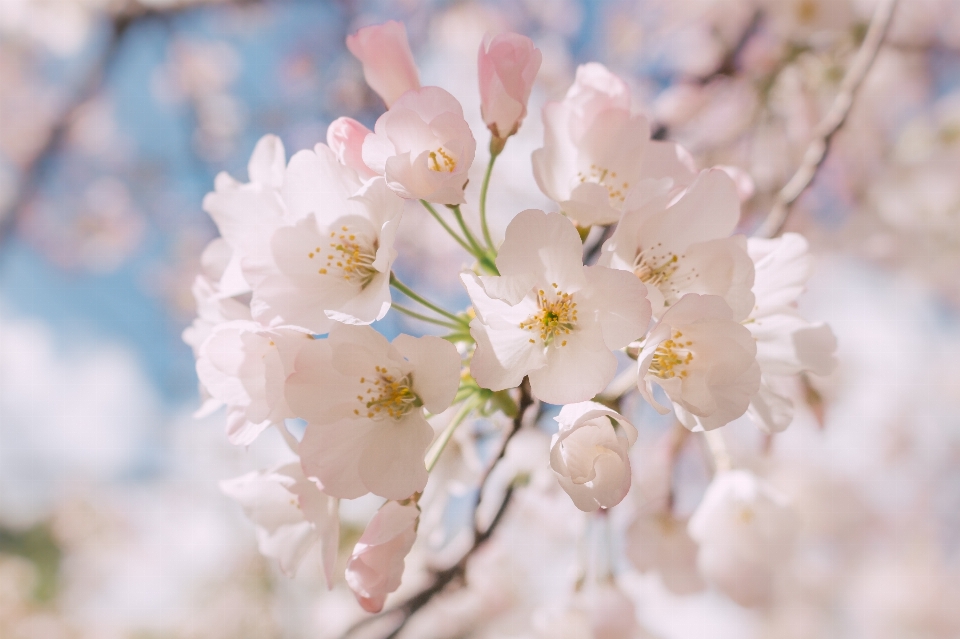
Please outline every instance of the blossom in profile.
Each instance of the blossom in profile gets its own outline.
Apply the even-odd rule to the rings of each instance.
[[[429,86],[404,94],[375,123],[374,134],[367,136],[363,143],[362,154],[364,163],[376,173],[385,177],[388,185],[404,198],[425,200],[437,203],[455,205],[464,203],[463,193],[476,150],[476,142],[464,117],[462,107],[455,97],[440,87]]]
[[[365,180],[377,175],[362,162],[362,148],[365,138],[372,133],[367,127],[353,118],[341,117],[335,120],[327,127],[327,143],[340,163],[355,170],[360,178]]]
[[[347,583],[364,610],[372,613],[381,612],[387,596],[400,586],[406,557],[415,542],[420,512],[417,504],[388,501],[377,512],[367,526],[349,558],[345,574]]]
[[[362,63],[364,76],[367,83],[384,101],[389,109],[406,91],[420,89],[419,74],[410,47],[405,25],[396,21],[389,21],[383,24],[365,27],[360,29],[354,34],[347,37],[346,44],[349,51]]]
[[[781,566],[791,547],[797,527],[797,517],[787,499],[774,488],[748,471],[735,470],[718,473],[708,488],[701,503],[691,518],[688,527],[690,535],[699,545],[697,564],[705,580],[742,605],[749,606],[760,605],[770,600],[776,568]]]
[[[264,430],[274,424],[281,424],[284,419],[294,417],[284,397],[283,383],[293,364],[299,350],[313,341],[308,332],[296,327],[279,327],[267,328],[255,322],[242,320],[235,320],[217,325],[199,348],[196,369],[201,384],[215,401],[227,407],[227,435],[232,444],[248,445]]]
[[[643,283],[632,274],[599,266],[585,267],[582,262],[582,244],[576,229],[563,215],[531,209],[519,213],[509,225],[496,262],[501,276],[478,276],[470,272],[461,275],[477,315],[469,326],[477,346],[469,369],[481,387],[496,391],[519,386],[524,376],[529,376],[532,392],[540,400],[556,405],[587,401],[604,389],[616,373],[616,359],[611,351],[624,347],[644,333],[651,317]]]
[[[556,419],[560,431],[552,437],[550,464],[557,476],[561,486],[578,508],[586,512],[615,506],[627,495],[631,485],[631,470],[628,452],[637,438],[637,429],[620,414],[595,401],[564,405]]]
[[[527,113],[527,105],[534,81],[542,63],[542,54],[528,37],[514,33],[502,33],[482,41],[478,55],[478,68],[481,102],[481,111],[484,122],[496,138],[505,139],[517,132]]]
[[[294,364],[294,371],[286,381],[286,397],[294,413],[309,422],[299,450],[305,474],[320,480],[325,492],[340,498],[355,498],[371,492],[387,499],[405,499],[424,488],[427,480],[424,455],[433,438],[433,430],[424,417],[423,408],[436,415],[448,408],[455,396],[460,380],[460,356],[453,343],[431,336],[416,338],[401,334],[391,343],[371,327],[337,324],[326,339],[315,340],[300,352]]]
[[[404,204],[379,178],[363,183],[355,170],[340,163],[329,147],[319,143],[313,151],[301,151],[291,158],[283,191],[283,201],[298,221],[277,229],[270,238],[270,260],[262,265],[245,265],[245,273],[253,288],[251,307],[255,318],[264,323],[281,322],[305,327],[317,334],[327,333],[335,322],[367,324],[383,317],[389,309],[391,300],[389,281],[391,267],[396,255],[394,240]]]
[[[293,462],[269,471],[259,471],[221,482],[221,490],[240,504],[248,518],[255,524],[259,549],[262,554],[277,560],[282,571],[292,577],[310,550],[319,545],[322,565],[328,586],[332,587],[337,555],[340,525],[338,513],[339,501],[322,492],[315,481],[305,477],[299,463]]]
[[[218,285],[219,293],[226,297],[249,293],[251,287],[242,270],[242,263],[259,264],[269,256],[269,240],[275,230],[293,219],[285,207],[281,194],[285,178],[286,158],[282,142],[276,135],[265,135],[257,142],[248,164],[249,183],[240,183],[223,171],[215,179],[215,190],[204,197],[203,208],[215,222],[224,243],[229,249]]]
[[[651,140],[649,123],[643,115],[632,113],[629,89],[623,81],[598,63],[589,63],[578,67],[575,81],[562,101],[549,103],[543,108],[544,145],[532,154],[534,175],[542,193],[560,204],[561,211],[583,226],[614,223],[619,219],[625,206],[633,197],[651,188],[650,181],[666,178],[673,188],[688,186],[695,176],[689,155],[674,143]]]
[[[730,237],[740,217],[740,205],[735,184],[725,171],[714,169],[701,172],[691,186],[675,201],[671,202],[670,193],[665,190],[651,196],[641,205],[624,213],[613,236],[604,246],[600,264],[632,272],[646,284],[654,318],[662,317],[665,311],[687,293],[695,293],[720,296],[728,303],[737,319],[744,319],[754,306],[754,265],[747,251],[747,240],[741,236]]]
[[[766,432],[779,432],[787,428],[792,420],[794,411],[791,399],[783,388],[789,378],[804,372],[820,375],[829,375],[836,366],[835,352],[838,341],[827,324],[810,322],[801,316],[797,307],[797,299],[804,289],[812,268],[807,241],[796,233],[787,233],[776,239],[751,238],[748,242],[749,253],[756,266],[755,293],[756,303],[744,325],[755,338],[757,345],[757,359],[762,373],[760,389],[752,399],[748,413],[756,425]]]
[[[661,405],[653,398],[653,385],[661,386],[672,403],[678,419],[690,430],[710,430],[721,427],[744,414],[760,385],[760,369],[756,360],[757,346],[750,332],[736,320],[730,307],[718,296],[687,294],[671,307],[645,339],[639,355],[639,388],[643,397],[664,415],[670,409]]]

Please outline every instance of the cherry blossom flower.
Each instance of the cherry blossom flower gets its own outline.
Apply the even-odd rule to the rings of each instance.
[[[649,124],[645,116],[632,114],[629,90],[625,83],[597,62],[578,67],[575,81],[563,101],[549,103],[543,108],[544,146],[533,153],[532,159],[535,178],[542,192],[559,203],[562,211],[583,226],[615,223],[632,194],[649,189],[648,179],[670,178],[672,186],[683,187],[693,181],[692,162],[686,152],[673,143],[650,140]]]
[[[690,535],[699,545],[698,566],[705,579],[741,605],[750,606],[765,603],[770,597],[776,568],[782,564],[791,547],[797,526],[796,515],[783,495],[751,473],[743,470],[720,472],[708,488],[703,500],[691,518],[688,526]]]
[[[824,375],[831,373],[836,365],[835,353],[837,342],[830,327],[822,323],[813,323],[801,318],[795,302],[804,289],[812,267],[806,240],[798,234],[788,233],[779,238],[770,240],[751,238],[748,243],[749,252],[756,265],[756,277],[754,288],[757,304],[744,324],[757,341],[757,359],[762,373],[760,389],[751,400],[749,414],[758,427],[767,432],[780,432],[790,425],[793,417],[793,405],[788,395],[780,389],[786,379],[802,372]]]
[[[668,511],[660,511],[639,514],[627,529],[625,537],[625,555],[640,573],[656,572],[668,590],[678,595],[687,595],[703,590],[705,585],[700,575],[696,564],[698,548],[688,533],[686,520],[678,518]]]
[[[599,266],[583,267],[582,244],[574,226],[561,215],[532,209],[519,213],[509,225],[496,262],[501,276],[478,276],[470,272],[461,275],[478,316],[469,325],[477,345],[470,371],[481,387],[494,390],[517,387],[525,375],[529,377],[533,394],[542,401],[558,405],[586,401],[603,390],[616,373],[616,359],[610,350],[622,348],[644,332],[651,316],[643,284],[631,274]]]
[[[182,333],[182,340],[191,347],[195,359],[199,359],[201,346],[219,325],[234,320],[252,320],[251,313],[248,305],[233,297],[226,297],[220,294],[219,282],[230,259],[231,249],[222,238],[216,238],[208,244],[201,257],[202,272],[195,278],[191,291],[196,302],[197,316],[191,324]],[[213,398],[202,383],[198,385],[202,404],[194,416],[199,418],[208,415],[223,405],[221,401]]]
[[[281,197],[285,173],[285,152],[281,140],[273,135],[265,135],[256,144],[248,165],[249,183],[241,184],[224,172],[216,175],[214,192],[208,193],[203,202],[203,209],[213,218],[224,241],[230,249],[229,258],[219,282],[220,293],[226,297],[250,292],[250,286],[241,268],[242,262],[260,264],[269,256],[269,239],[275,229],[292,221]]]
[[[630,598],[614,583],[604,581],[589,585],[575,595],[561,611],[545,610],[535,620],[534,624],[538,639],[643,639],[650,637],[640,626],[636,618],[636,609]]]
[[[476,151],[476,142],[464,117],[462,107],[455,97],[440,87],[425,87],[404,94],[376,122],[373,135],[367,136],[363,143],[362,155],[364,163],[377,174],[385,176],[387,182],[401,197],[454,205],[464,203],[463,192]]]
[[[433,437],[433,430],[424,418],[423,407],[435,414],[444,411],[453,400],[459,385],[460,355],[450,342],[431,336],[416,338],[401,334],[391,343],[374,329],[363,326],[337,325],[326,339],[317,340],[301,351],[295,362],[295,371],[286,381],[286,397],[297,416],[307,420],[308,426],[300,445],[300,453],[305,473],[319,479],[326,493],[343,498],[355,498],[370,492],[389,499],[404,499],[423,489],[428,479],[423,457]]]
[[[370,26],[359,29],[357,33],[347,37],[346,44],[350,52],[362,63],[364,76],[367,83],[384,101],[389,109],[405,92],[420,89],[419,74],[409,44],[405,24],[395,21],[389,21],[383,24]]]
[[[561,429],[552,439],[550,463],[561,485],[577,507],[586,512],[614,506],[621,502],[631,488],[631,471],[628,451],[637,438],[637,429],[617,412],[595,402],[583,402],[565,405],[556,419]]]
[[[236,320],[217,325],[200,347],[196,368],[201,383],[214,400],[227,407],[227,435],[232,444],[249,445],[265,428],[295,416],[285,402],[283,383],[300,349],[312,342],[312,337],[302,329],[294,327],[266,328],[252,321]]]
[[[333,586],[333,573],[336,564],[340,526],[338,514],[338,500],[323,493],[315,481],[305,478],[298,462],[286,464],[270,471],[254,472],[220,483],[222,491],[240,504],[246,514],[255,525],[260,552],[264,555],[278,560],[281,570],[289,576],[293,576],[309,551],[319,544],[324,573],[329,587]]]
[[[478,68],[480,85],[481,109],[484,121],[495,138],[505,139],[517,132],[527,113],[527,104],[533,84],[542,62],[542,54],[527,37],[514,33],[501,33],[481,43],[478,55]]]
[[[383,317],[390,308],[389,271],[395,258],[394,239],[404,203],[379,178],[362,184],[356,171],[339,163],[329,147],[318,143],[313,151],[301,151],[291,158],[283,191],[284,203],[299,221],[278,229],[270,239],[271,259],[267,265],[245,266],[245,274],[253,285],[252,309],[254,317],[263,322],[281,322],[305,327],[318,334],[326,333],[335,322],[367,324]]]
[[[672,402],[678,419],[689,429],[698,431],[718,428],[743,415],[760,386],[760,369],[756,360],[757,346],[750,332],[735,320],[730,308],[719,296],[688,294],[670,308],[646,338],[639,354],[639,388],[642,395],[662,414],[669,411],[653,399],[653,384],[660,386]]]
[[[376,513],[353,550],[346,568],[346,581],[360,604],[367,612],[376,613],[382,610],[386,597],[400,586],[406,556],[410,551],[416,539],[416,531],[420,513],[418,506],[414,503],[403,503],[388,501]]]
[[[327,144],[334,153],[340,163],[353,169],[363,179],[368,179],[377,175],[362,162],[362,148],[364,139],[372,132],[361,123],[349,117],[340,117],[332,122],[327,129]]]
[[[654,316],[659,318],[686,293],[696,293],[722,296],[738,319],[744,319],[753,307],[754,266],[747,251],[746,239],[741,236],[730,237],[739,219],[740,206],[736,188],[732,179],[722,170],[715,169],[702,172],[680,198],[671,204],[669,193],[662,190],[657,194],[653,194],[640,206],[624,213],[615,233],[605,245],[600,264],[633,272],[646,284]]]

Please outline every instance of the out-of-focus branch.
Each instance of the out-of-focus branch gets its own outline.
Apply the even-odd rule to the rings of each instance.
[[[36,153],[23,169],[15,194],[6,209],[0,212],[0,248],[6,242],[26,212],[53,160],[60,151],[72,125],[83,106],[99,93],[114,62],[125,35],[134,24],[153,18],[173,16],[212,5],[253,5],[264,0],[185,0],[153,7],[131,0],[111,13],[108,39],[100,55],[91,65],[73,96],[51,124]]]
[[[366,618],[353,625],[340,638],[347,639],[354,636],[364,628],[382,620],[396,617],[395,625],[383,639],[393,639],[402,631],[409,619],[438,595],[455,583],[463,584],[468,561],[491,537],[501,522],[512,499],[514,488],[511,484],[507,489],[494,517],[487,527],[482,529],[475,520],[472,545],[456,564],[434,573],[432,582],[422,590],[395,607],[378,615]],[[517,413],[513,420],[498,454],[490,463],[481,478],[480,487],[481,494],[493,469],[505,455],[507,447],[513,436],[520,430],[526,413],[536,403],[531,394],[528,380],[525,378],[520,387],[520,394]]]
[[[886,37],[897,0],[880,0],[872,18],[865,37],[840,85],[839,91],[829,109],[816,128],[813,138],[807,148],[801,165],[793,176],[777,195],[768,216],[754,233],[755,237],[769,238],[777,236],[782,231],[794,203],[811,184],[827,157],[832,139],[846,121],[858,91],[872,66]]]

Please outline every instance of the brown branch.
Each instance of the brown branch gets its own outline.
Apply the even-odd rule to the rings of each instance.
[[[453,584],[464,585],[467,565],[470,558],[490,539],[501,522],[513,497],[515,487],[511,484],[507,489],[495,515],[490,524],[483,531],[475,520],[474,525],[474,540],[472,545],[456,564],[445,569],[434,572],[433,579],[430,585],[390,610],[361,620],[353,625],[342,634],[340,639],[347,639],[362,629],[374,623],[390,617],[399,617],[397,624],[383,639],[395,639],[413,616],[436,596],[447,590]],[[493,469],[505,455],[508,444],[512,438],[522,427],[525,414],[535,403],[530,391],[529,382],[525,377],[520,387],[520,395],[517,413],[513,420],[498,454],[488,466],[482,477],[480,484],[481,493]]]
[[[38,150],[24,168],[14,196],[5,210],[0,211],[0,247],[4,244],[27,212],[30,203],[36,195],[52,161],[61,150],[70,130],[82,108],[100,92],[114,62],[124,37],[134,24],[153,18],[167,18],[209,6],[232,6],[256,4],[264,0],[185,0],[160,7],[148,7],[136,2],[128,2],[110,14],[110,26],[109,38],[101,54],[91,66],[72,98],[52,122]]]
[[[817,126],[813,139],[807,148],[801,165],[789,181],[777,194],[769,214],[754,234],[755,237],[768,238],[775,237],[781,233],[789,215],[792,206],[811,184],[825,161],[833,138],[846,122],[858,91],[872,66],[886,37],[897,0],[880,0],[871,20],[867,33],[840,85],[839,92],[825,115]]]

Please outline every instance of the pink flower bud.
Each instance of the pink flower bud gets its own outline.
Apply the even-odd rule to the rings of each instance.
[[[368,179],[377,175],[362,161],[362,147],[364,139],[372,132],[361,123],[349,117],[340,117],[329,125],[327,133],[327,143],[341,164],[353,169],[357,172],[362,179]]]
[[[388,108],[406,91],[420,89],[419,74],[409,44],[405,27],[401,22],[390,21],[383,24],[361,28],[356,34],[347,37],[346,42],[347,48],[362,63],[365,81],[384,101]]]
[[[533,84],[542,62],[542,55],[529,38],[515,33],[503,33],[483,42],[478,53],[478,65],[482,112],[484,121],[496,137],[505,139],[517,131],[527,112],[527,104]]]
[[[368,612],[375,613],[382,610],[387,596],[400,586],[406,556],[415,542],[419,508],[414,504],[403,504],[389,500],[373,517],[357,544],[348,562],[345,575],[348,584],[361,606]]]

